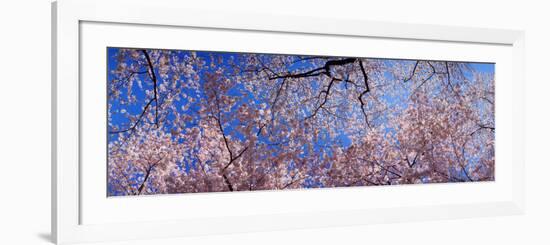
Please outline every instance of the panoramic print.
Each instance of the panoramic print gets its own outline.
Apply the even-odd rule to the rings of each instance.
[[[271,190],[346,187],[463,182],[493,181],[495,170],[495,64],[433,60],[408,60],[379,57],[373,58],[180,50],[166,50],[108,47],[107,52],[107,196]]]

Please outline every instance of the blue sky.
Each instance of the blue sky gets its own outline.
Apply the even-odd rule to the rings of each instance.
[[[118,113],[122,108],[134,115],[140,113],[145,100],[145,93],[135,85],[132,91],[132,93],[136,95],[139,102],[133,106],[121,105],[110,99],[109,102],[112,106],[111,110],[112,114],[111,120],[114,125],[120,125],[123,129],[123,125],[128,125],[129,121]],[[197,57],[202,58],[208,65],[211,60],[211,55],[219,56],[226,61],[231,57],[235,58],[240,56],[241,53],[220,52],[200,51],[196,52]],[[116,58],[119,48],[107,48],[108,64],[109,71],[116,69],[118,63]],[[495,64],[491,63],[474,63],[472,62],[468,64],[475,70],[482,72],[494,73]],[[250,104],[261,103],[260,101],[251,101],[251,96],[246,96],[241,96],[241,97],[237,104],[241,104],[246,103]],[[343,147],[348,147],[352,143],[345,134],[340,134],[338,137],[341,142]],[[290,70],[308,68],[307,65],[314,67],[308,63],[297,63],[289,67]],[[385,98],[387,102],[396,106],[402,103],[399,98],[390,98]],[[200,97],[204,98],[204,94],[198,96],[195,91],[190,90],[186,91],[190,97]],[[190,56],[191,51],[178,51],[178,55],[182,57],[186,55]],[[237,125],[239,122],[235,119],[228,127],[227,131],[231,131],[231,127]],[[234,95],[240,94],[239,87],[237,87],[230,91]],[[119,135],[115,134],[110,136],[109,141],[113,141],[117,139]],[[108,72],[108,82],[115,78],[112,73]],[[144,80],[148,79],[146,74],[142,74],[137,76]],[[126,91],[121,89],[121,95],[125,95]],[[323,145],[323,140],[320,139],[319,145]],[[206,69],[202,72],[211,71],[213,70]],[[200,83],[202,84],[205,82],[201,79]],[[185,101],[183,100],[178,103],[185,103]],[[193,123],[189,123],[190,127]],[[177,105],[179,108],[181,105]],[[234,135],[238,137],[240,135]]]

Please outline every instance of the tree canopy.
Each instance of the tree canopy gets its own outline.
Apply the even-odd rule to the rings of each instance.
[[[209,192],[382,185],[484,181],[494,180],[494,149],[495,131],[494,104],[494,64],[442,61],[241,53],[197,51],[108,48],[108,196],[173,193]]]

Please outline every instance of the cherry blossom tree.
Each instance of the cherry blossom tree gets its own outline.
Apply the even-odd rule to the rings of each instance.
[[[441,61],[237,53],[167,50],[108,48],[108,196],[173,193],[211,192],[429,183],[488,181],[494,180],[494,64]]]

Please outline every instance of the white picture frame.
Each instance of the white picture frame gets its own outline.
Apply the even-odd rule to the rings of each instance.
[[[398,23],[275,15],[263,15],[247,12],[243,13],[199,10],[187,11],[183,16],[180,11],[187,8],[185,3],[171,0],[148,1],[144,0],[124,1],[62,0],[52,3],[52,189],[52,237],[57,244],[65,243],[160,238],[210,234],[363,224],[520,214],[524,209],[524,51],[524,32],[517,30],[505,30]],[[83,64],[83,23],[107,23],[133,26],[183,28],[256,32],[271,34],[284,33],[346,38],[373,38],[382,40],[401,40],[435,42],[445,45],[462,44],[504,46],[512,53],[506,56],[510,65],[505,73],[495,73],[509,75],[503,87],[514,84],[514,101],[507,110],[501,113],[511,120],[507,121],[506,131],[497,135],[497,142],[507,142],[510,163],[506,183],[499,187],[502,193],[499,197],[477,200],[428,205],[424,203],[397,205],[385,208],[377,207],[338,207],[338,203],[332,210],[315,210],[311,212],[272,212],[234,215],[230,217],[220,215],[141,221],[132,220],[122,216],[115,222],[94,221],[91,225],[83,221],[83,200],[88,200],[82,186],[86,168],[82,168],[82,94],[86,92],[81,85]],[[459,187],[455,186],[433,185],[427,194],[452,190],[484,189],[480,186]],[[159,200],[155,205],[164,205],[178,200],[174,198],[147,197],[150,204],[152,199]],[[402,193],[421,190],[417,187],[396,187],[391,192]],[[321,195],[339,195],[347,190],[335,189]],[[293,191],[285,197],[301,195],[299,191]],[[212,196],[228,200],[232,196]],[[497,108],[497,125],[499,113]]]

